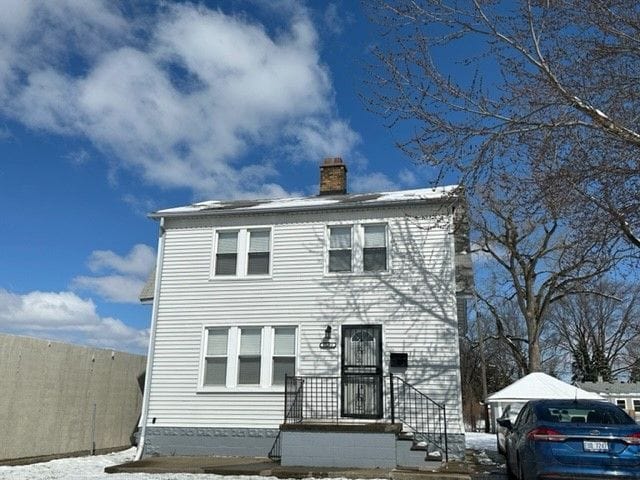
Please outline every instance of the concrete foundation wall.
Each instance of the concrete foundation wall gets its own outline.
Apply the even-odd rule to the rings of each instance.
[[[282,442],[282,452],[281,465],[286,466],[343,467],[372,468],[396,468],[396,433],[375,433],[283,431],[281,436]]]
[[[139,418],[142,400],[140,382],[146,366],[146,357],[116,351],[90,348],[31,338],[0,334],[0,461],[31,457],[49,456],[116,448],[131,445],[131,439]]]
[[[159,427],[147,426],[144,450],[144,456],[163,455],[163,456],[182,455],[186,456],[201,455],[240,456],[267,456],[278,433],[277,429],[222,428],[210,427]]]

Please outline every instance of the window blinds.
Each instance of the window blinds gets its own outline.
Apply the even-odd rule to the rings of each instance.
[[[279,356],[291,356],[295,355],[295,328],[275,328],[274,355]]]
[[[227,355],[228,333],[228,329],[209,329],[208,334],[207,355]]]
[[[218,241],[217,254],[237,254],[237,246],[238,232],[218,232]]]
[[[351,227],[330,227],[330,249],[351,249]]]
[[[250,238],[249,253],[254,253],[269,252],[270,248],[270,232],[267,230],[261,230],[259,231],[250,231]]]
[[[240,355],[255,356],[259,356],[261,352],[261,328],[241,328]]]
[[[370,225],[364,227],[364,248],[384,248],[386,245],[386,237],[385,232],[386,230],[384,225]]]

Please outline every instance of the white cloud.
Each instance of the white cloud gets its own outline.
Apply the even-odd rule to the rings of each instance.
[[[99,277],[83,276],[79,276],[74,278],[72,282],[72,288],[75,290],[85,290],[93,292],[105,299],[112,302],[127,303],[139,303],[138,297],[144,286],[145,282],[144,280],[122,275],[108,275]]]
[[[100,317],[92,300],[82,298],[71,292],[47,292],[35,291],[20,295],[0,288],[0,326],[6,331],[17,334],[21,334],[103,347],[134,351],[144,353],[148,340],[148,332],[127,326],[120,320],[109,317]]]
[[[398,178],[401,183],[405,186],[409,187],[410,186],[414,186],[418,184],[418,179],[416,175],[413,171],[406,169],[402,169],[398,174]]]
[[[351,187],[354,192],[359,193],[373,192],[392,191],[397,190],[400,188],[398,183],[387,176],[387,175],[380,172],[373,172],[373,173],[357,175],[351,182]]]
[[[139,304],[138,296],[144,285],[147,277],[155,264],[155,252],[153,248],[143,244],[136,244],[129,253],[123,256],[109,250],[99,250],[92,252],[87,262],[89,269],[96,274],[103,273],[103,275],[89,276],[76,276],[71,283],[71,288],[75,290],[91,291],[108,301]]]
[[[91,253],[88,261],[88,265],[91,270],[95,272],[107,269],[110,269],[120,273],[129,274],[140,276],[146,276],[149,272],[155,263],[155,252],[153,248],[143,244],[136,244],[129,253],[124,256],[119,255],[110,250],[97,250]]]
[[[323,21],[325,28],[335,35],[339,35],[343,33],[346,23],[352,23],[353,19],[350,13],[344,9],[340,9],[336,3],[330,1],[325,10],[323,16]]]
[[[83,136],[112,156],[118,166],[138,173],[148,182],[165,187],[190,187],[199,195],[215,193],[217,197],[273,196],[287,193],[277,183],[277,166],[261,169],[261,157],[248,166],[237,163],[256,147],[265,151],[286,152],[290,159],[318,161],[326,155],[350,156],[360,138],[335,112],[334,95],[329,73],[319,58],[317,34],[307,11],[300,7],[285,10],[289,16],[275,34],[244,16],[234,16],[190,4],[164,6],[150,18],[126,19],[111,2],[96,0],[60,0],[56,2],[17,2],[21,14],[0,21],[0,112],[31,127],[54,133]],[[71,55],[81,68],[68,69]],[[249,174],[258,181],[246,181]]]

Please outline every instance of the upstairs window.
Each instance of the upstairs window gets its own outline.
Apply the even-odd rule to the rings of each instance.
[[[240,347],[238,359],[238,385],[253,385],[260,384],[261,360],[261,356],[262,344],[261,340],[262,336],[262,328],[240,328]]]
[[[368,272],[374,272],[387,270],[386,225],[364,225],[363,267],[363,271]]]
[[[247,263],[247,275],[269,275],[270,259],[270,230],[249,230],[249,245]]]
[[[227,360],[228,328],[212,328],[207,330],[204,381],[204,386],[222,386],[226,385]]]
[[[329,263],[328,268],[329,272],[352,272],[352,226],[341,226],[339,227],[329,227],[329,234],[330,239],[329,246]]]
[[[621,408],[624,409],[626,409],[626,400],[624,399],[616,399],[616,405]]]
[[[295,334],[296,330],[295,327],[276,327],[274,330],[274,344],[273,355],[272,378],[272,385],[284,385],[285,381],[285,375],[291,376],[295,375],[295,345],[296,341]]]
[[[639,413],[640,413],[640,399],[633,399],[633,406],[634,412]]]
[[[215,268],[215,276],[223,276],[236,275],[237,269],[237,257],[238,235],[237,231],[232,232],[222,231],[218,231],[217,236],[216,261]]]

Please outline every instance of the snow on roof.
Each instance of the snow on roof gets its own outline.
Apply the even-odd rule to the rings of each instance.
[[[524,401],[538,399],[603,399],[598,393],[588,392],[541,372],[534,372],[520,379],[501,390],[487,397],[487,402]]]
[[[614,383],[604,382],[584,382],[582,383],[578,382],[578,386],[583,389],[589,391],[607,395],[608,394],[618,394],[627,395],[640,394],[640,383],[636,382],[622,383],[618,382]]]
[[[211,214],[226,212],[256,212],[278,210],[315,210],[330,207],[338,208],[371,206],[383,204],[404,203],[415,203],[420,201],[439,200],[455,195],[458,185],[450,185],[448,186],[376,193],[319,196],[305,197],[293,197],[278,199],[223,201],[212,200],[196,203],[189,205],[165,209],[154,212],[149,216],[156,218],[167,216],[181,216]]]

